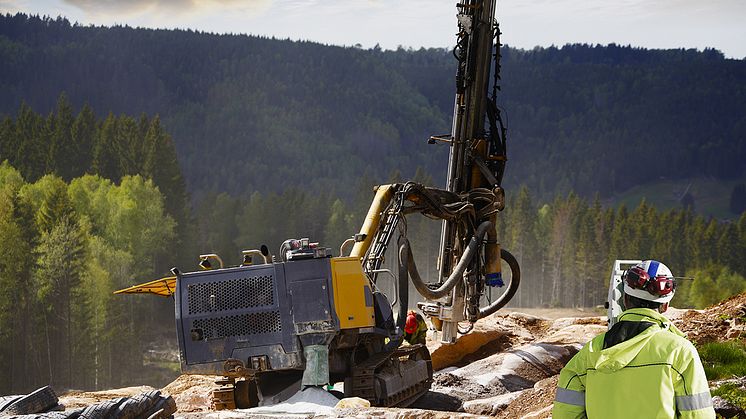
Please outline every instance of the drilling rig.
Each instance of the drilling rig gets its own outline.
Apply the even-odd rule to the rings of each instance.
[[[457,4],[458,35],[453,54],[458,63],[452,133],[428,138],[429,144],[445,144],[450,148],[447,183],[443,190],[411,182],[376,186],[375,196],[360,231],[340,245],[340,255],[333,258],[331,250],[305,239],[287,239],[274,256],[265,245],[257,250],[244,250],[244,264],[226,268],[216,254],[200,255],[202,271],[182,272],[174,268],[171,276],[121,290],[116,293],[148,293],[174,297],[181,366],[183,373],[221,375],[224,387],[216,392],[214,401],[216,408],[249,407],[283,401],[302,388],[344,382],[344,395],[364,398],[379,406],[407,406],[429,389],[433,373],[428,350],[423,344],[402,345],[404,323],[409,305],[408,284],[410,280],[425,301],[417,303],[420,311],[432,320],[444,343],[454,343],[459,334],[469,333],[474,322],[503,308],[516,292],[520,279],[520,269],[514,257],[500,246],[496,236],[496,216],[505,207],[505,196],[501,185],[506,162],[506,130],[497,100],[500,86],[500,31],[495,19],[496,0],[463,0]],[[442,222],[437,281],[428,283],[420,277],[407,235],[406,219],[415,213]],[[398,267],[396,308],[377,285],[378,277],[386,270],[381,268],[390,247],[395,251]],[[504,276],[503,267],[508,266],[510,274]]]

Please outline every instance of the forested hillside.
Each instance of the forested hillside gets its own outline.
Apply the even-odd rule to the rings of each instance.
[[[158,277],[174,265],[192,271],[198,253],[218,252],[230,264],[238,264],[241,250],[267,244],[274,250],[286,238],[308,237],[334,249],[359,229],[376,183],[412,180],[429,185],[443,185],[448,148],[425,143],[429,136],[449,132],[454,92],[454,60],[449,50],[365,50],[253,37],[179,31],[78,26],[61,19],[0,15],[0,248],[4,257],[0,262],[0,393],[27,391],[37,383],[91,388],[148,383],[139,374],[144,347],[172,331],[172,302],[144,297],[112,297],[113,290]],[[657,258],[667,263],[676,274],[697,277],[694,283],[683,283],[674,303],[680,306],[704,306],[746,288],[746,186],[746,61],[725,59],[718,51],[655,51],[615,46],[576,45],[527,51],[504,49],[501,101],[509,127],[508,206],[498,219],[499,240],[522,262],[523,283],[512,305],[593,306],[604,302],[610,262],[618,258]],[[729,221],[697,216],[692,196],[683,195],[676,208],[664,210],[644,203],[612,206],[608,198],[652,182],[661,184],[692,178],[733,185]],[[422,275],[433,282],[440,224],[411,216],[406,224]]]
[[[210,192],[243,195],[257,191],[282,193],[288,183],[314,191],[329,191],[350,201],[356,181],[363,173],[380,182],[396,169],[407,179],[421,166],[440,184],[444,176],[446,148],[424,144],[429,135],[449,132],[454,90],[454,60],[449,50],[389,51],[355,49],[255,37],[179,31],[75,26],[66,21],[7,14],[0,19],[0,113],[15,114],[23,100],[42,113],[52,110],[57,93],[64,91],[78,107],[86,102],[102,112],[160,114],[164,126],[172,134],[188,186],[198,197]],[[510,157],[505,186],[527,185],[543,200],[571,190],[589,198],[598,191],[603,198],[651,180],[702,177],[743,179],[746,155],[746,61],[726,59],[716,50],[647,50],[616,46],[569,45],[528,51],[504,48],[501,103],[507,112]]]

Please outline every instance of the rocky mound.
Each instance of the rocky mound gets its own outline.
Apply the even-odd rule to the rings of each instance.
[[[746,338],[746,292],[732,297],[704,310],[690,310],[685,312],[680,320],[675,320],[674,324],[682,330],[692,342],[699,345],[710,342]]]

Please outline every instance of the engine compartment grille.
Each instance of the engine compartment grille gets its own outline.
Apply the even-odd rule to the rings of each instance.
[[[187,286],[189,314],[209,313],[259,307],[274,306],[274,280],[272,275],[258,276],[220,281],[191,284]]]
[[[281,317],[279,311],[267,311],[269,312],[249,313],[240,315],[219,317],[194,320],[192,326],[193,330],[201,330],[201,338],[209,340],[222,338],[282,332],[282,326]]]

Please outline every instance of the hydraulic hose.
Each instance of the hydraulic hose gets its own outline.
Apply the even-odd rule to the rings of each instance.
[[[492,314],[507,304],[515,294],[520,284],[520,267],[517,261],[513,255],[505,249],[501,249],[500,255],[502,260],[506,262],[511,271],[511,277],[510,284],[507,291],[491,304],[486,307],[480,308],[479,318],[483,318]]]
[[[400,262],[406,261],[407,270],[417,291],[424,297],[431,300],[435,300],[446,296],[459,282],[462,278],[464,272],[477,252],[482,241],[488,229],[492,227],[492,222],[486,221],[479,225],[456,266],[448,278],[439,288],[432,290],[424,283],[419,274],[416,267],[409,242],[405,239],[400,248]],[[400,267],[400,278],[402,269]]]
[[[407,267],[411,258],[411,254],[408,252],[401,252],[400,250],[399,255],[400,259],[399,264],[398,287],[399,294],[398,295],[398,315],[396,323],[397,327],[401,330],[403,330],[405,325],[408,309],[409,298],[408,291],[408,272]],[[405,246],[406,238],[402,236],[398,239],[402,246]]]

